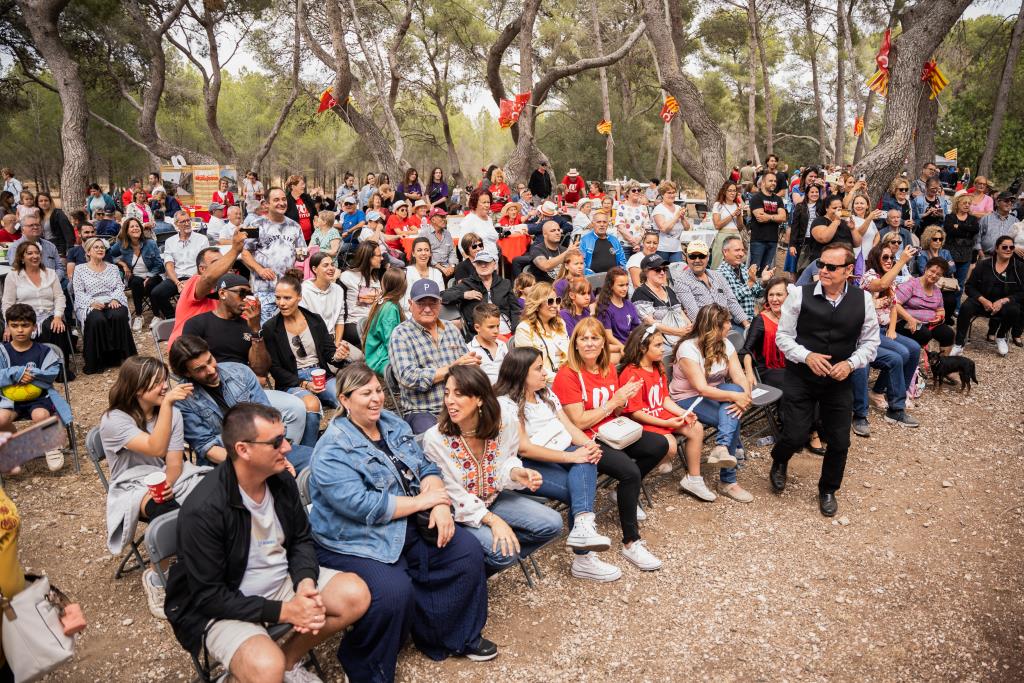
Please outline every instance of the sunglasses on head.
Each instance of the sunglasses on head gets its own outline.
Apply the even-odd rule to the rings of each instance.
[[[548,297],[546,300],[546,304],[550,306],[555,305],[560,305],[562,300],[561,297]]]
[[[848,264],[837,264],[827,263],[819,259],[815,262],[819,270],[825,270],[829,272],[834,272],[840,269],[847,267]]]
[[[300,358],[305,358],[308,354],[306,349],[300,336],[298,335],[294,335],[291,341],[292,344],[295,348],[297,353]]]
[[[276,450],[281,448],[286,438],[284,433],[281,433],[273,439],[269,441],[242,441],[242,443],[268,445]]]

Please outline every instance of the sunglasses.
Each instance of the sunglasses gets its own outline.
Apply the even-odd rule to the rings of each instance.
[[[284,433],[281,433],[273,439],[269,441],[242,441],[242,443],[268,445],[276,450],[281,448],[286,438]]]
[[[472,249],[478,249],[483,247],[483,243],[481,242],[475,242],[470,245],[471,250]]]
[[[667,267],[665,266],[658,266],[660,267],[656,267],[648,268],[649,272],[657,273],[661,273],[663,274],[667,271]]]
[[[933,237],[932,240],[934,242],[941,242],[945,239],[943,237],[935,236],[937,237]]]
[[[881,256],[880,259],[881,262],[891,262],[895,259],[891,256]]]
[[[560,305],[562,300],[561,297],[550,297],[546,299],[546,304],[550,306],[555,305]]]
[[[1013,251],[1014,247],[1011,245],[1003,245],[998,248],[1001,251]]]
[[[694,253],[696,254],[688,254],[687,257],[688,260],[704,260],[708,258],[708,254],[700,254]]]
[[[308,354],[306,349],[300,336],[294,335],[291,341],[292,344],[295,348],[300,358],[305,358]]]
[[[641,190],[637,188],[634,188],[629,190],[629,193],[635,193],[639,194],[641,191]]]
[[[241,297],[245,297],[253,295],[251,289],[243,289],[239,290],[235,289],[228,289],[227,291],[231,292]]]
[[[820,258],[815,262],[819,270],[825,270],[829,272],[834,272],[840,269],[845,268],[849,265],[845,263],[843,264],[835,264],[823,262]]]

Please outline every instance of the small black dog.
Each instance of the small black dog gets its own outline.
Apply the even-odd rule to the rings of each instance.
[[[951,375],[958,374],[960,381],[960,391],[970,393],[972,380],[975,384],[979,384],[976,374],[974,361],[964,356],[943,356],[936,352],[929,352],[928,357],[935,388],[940,392],[943,380],[947,380]]]

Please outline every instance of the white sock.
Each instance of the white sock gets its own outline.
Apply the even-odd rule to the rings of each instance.
[[[687,475],[687,479],[692,483],[696,483],[703,480],[701,476],[699,475]]]

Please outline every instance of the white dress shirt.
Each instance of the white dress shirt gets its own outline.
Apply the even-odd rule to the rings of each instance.
[[[164,244],[163,259],[165,264],[173,262],[176,276],[180,279],[186,278],[196,274],[197,270],[196,261],[199,252],[210,246],[209,240],[205,236],[192,232],[185,241],[181,240],[180,235],[176,234],[170,237]]]
[[[801,311],[803,288],[790,285],[788,295],[783,305],[776,335],[776,344],[790,362],[805,363],[811,351],[796,341],[797,320]],[[865,299],[864,306],[864,318],[854,353],[847,359],[830,359],[830,363],[834,364],[847,360],[854,370],[865,368],[875,359],[880,342],[880,329],[871,294],[865,291],[860,290]],[[838,307],[849,290],[848,284],[835,300],[825,298],[834,307]],[[821,282],[815,284],[814,296],[824,296]]]

